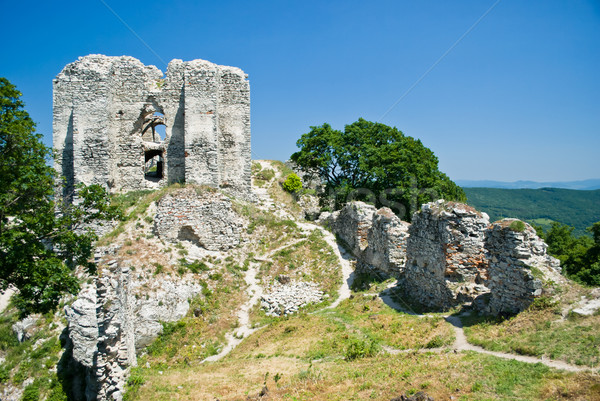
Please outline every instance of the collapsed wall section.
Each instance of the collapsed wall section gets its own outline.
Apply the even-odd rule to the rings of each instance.
[[[373,206],[359,201],[355,201],[349,203],[332,217],[332,228],[337,237],[342,240],[349,250],[354,256],[359,257],[366,248],[368,244],[368,234],[373,222],[373,217],[377,209]]]
[[[172,241],[189,241],[208,250],[227,250],[236,246],[240,243],[243,223],[239,216],[233,211],[231,201],[225,196],[214,190],[199,190],[191,186],[163,196],[157,204],[157,211],[154,221],[154,230],[161,239]]]
[[[368,245],[359,261],[357,268],[368,269],[375,269],[389,276],[399,278],[402,276],[406,262],[406,249],[410,224],[402,220],[397,216],[387,206],[377,210],[372,219],[372,223],[368,232],[367,241]]]
[[[377,210],[374,206],[358,201],[349,203],[339,211],[329,216],[328,220],[338,238],[342,240],[356,258],[357,262],[356,268],[360,272],[382,273],[387,276],[400,277],[404,269],[406,258],[406,243],[408,236],[409,223],[403,221],[386,207]]]

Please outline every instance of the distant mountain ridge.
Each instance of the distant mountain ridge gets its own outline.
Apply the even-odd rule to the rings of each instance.
[[[523,180],[512,182],[508,182],[489,180],[455,180],[456,184],[462,187],[469,188],[490,188],[513,189],[530,189],[551,188],[555,188],[579,190],[593,190],[600,189],[600,179],[586,179],[588,180],[570,181],[544,182],[528,181]]]

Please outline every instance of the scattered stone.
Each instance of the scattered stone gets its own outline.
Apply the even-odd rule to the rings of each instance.
[[[29,316],[13,324],[12,329],[16,336],[19,342],[23,342],[31,338],[38,328],[36,325],[37,323],[37,318],[33,316]]]
[[[308,282],[291,282],[287,284],[281,284],[277,282],[269,288],[261,298],[261,306],[265,311],[266,315],[271,316],[283,316],[296,313],[303,307],[311,303],[319,303],[324,297],[323,291],[319,290],[317,284]]]

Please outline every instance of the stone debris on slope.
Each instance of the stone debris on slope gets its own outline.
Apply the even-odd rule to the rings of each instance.
[[[261,298],[261,305],[267,316],[284,316],[298,312],[300,308],[312,303],[319,303],[325,297],[324,293],[320,290],[317,284],[309,282],[291,282],[287,284],[282,284],[276,283],[272,285]]]

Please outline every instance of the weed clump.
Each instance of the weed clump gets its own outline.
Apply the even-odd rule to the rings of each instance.
[[[515,220],[509,225],[509,229],[515,232],[523,232],[525,229],[525,223],[520,220]]]

